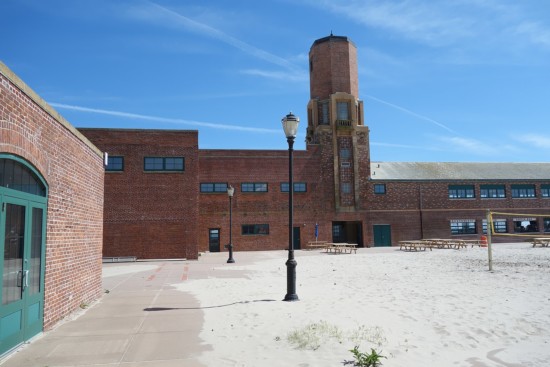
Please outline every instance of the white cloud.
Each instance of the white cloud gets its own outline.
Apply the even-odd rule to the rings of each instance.
[[[459,134],[453,130],[449,127],[442,123],[430,118],[416,113],[403,107],[397,105],[380,99],[370,95],[365,95],[366,98],[370,99],[406,113],[417,118],[431,123],[445,130],[454,134]]]
[[[50,105],[56,108],[70,110],[74,111],[107,115],[131,119],[182,125],[196,126],[220,130],[229,130],[256,133],[280,134],[280,129],[272,129],[258,128],[234,125],[215,123],[204,122],[173,118],[169,118],[118,111],[100,109],[71,105],[56,103],[50,103]]]
[[[533,134],[523,134],[525,135],[520,135],[513,137],[517,140],[523,143],[527,143],[532,145],[538,148],[549,149],[550,149],[550,136],[544,136]]]

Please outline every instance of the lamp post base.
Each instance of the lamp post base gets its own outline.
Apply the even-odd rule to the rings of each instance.
[[[298,295],[296,293],[296,270],[297,262],[293,257],[293,253],[289,255],[291,258],[286,262],[287,270],[287,293],[282,301],[299,301]]]
[[[231,244],[227,245],[227,246],[229,250],[229,257],[227,261],[227,263],[235,263],[235,260],[233,258],[233,246],[234,245]]]

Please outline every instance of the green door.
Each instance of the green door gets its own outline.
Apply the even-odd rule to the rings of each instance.
[[[374,246],[378,247],[379,246],[390,246],[392,245],[391,238],[391,225],[373,225],[374,242]]]
[[[0,288],[0,355],[42,331],[43,326],[44,296],[44,283],[45,235],[46,231],[45,220],[46,210],[45,197],[38,197],[27,192],[18,192],[19,187],[29,192],[32,183],[25,179],[20,170],[16,170],[16,181],[20,181],[25,184],[18,185],[5,180],[13,171],[0,176],[4,182],[0,181],[0,273],[2,273],[2,281]],[[4,167],[0,157],[0,169]]]

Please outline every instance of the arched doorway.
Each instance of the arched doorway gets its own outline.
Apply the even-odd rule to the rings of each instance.
[[[44,275],[46,228],[47,186],[40,174],[24,160],[16,156],[0,153],[0,272],[2,276],[0,287],[0,355],[42,331],[43,327],[44,297]]]

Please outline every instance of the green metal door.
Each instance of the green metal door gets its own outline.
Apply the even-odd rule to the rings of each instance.
[[[219,228],[215,228],[213,229],[209,229],[209,251],[212,252],[220,252],[220,230]]]
[[[391,241],[391,225],[373,225],[374,242],[374,246],[378,247],[379,246],[391,246],[392,242]]]
[[[2,273],[2,282],[0,286],[0,355],[42,331],[43,327],[44,297],[44,275],[46,218],[46,198],[42,196],[36,196],[36,188],[31,188],[33,184],[32,180],[27,180],[24,172],[20,169],[11,169],[15,165],[11,164],[10,169],[4,171],[0,177],[0,273]],[[0,169],[5,168],[2,161],[0,156]],[[15,180],[8,176],[15,174]],[[40,195],[46,192],[38,190]],[[33,194],[28,193],[33,190]]]

